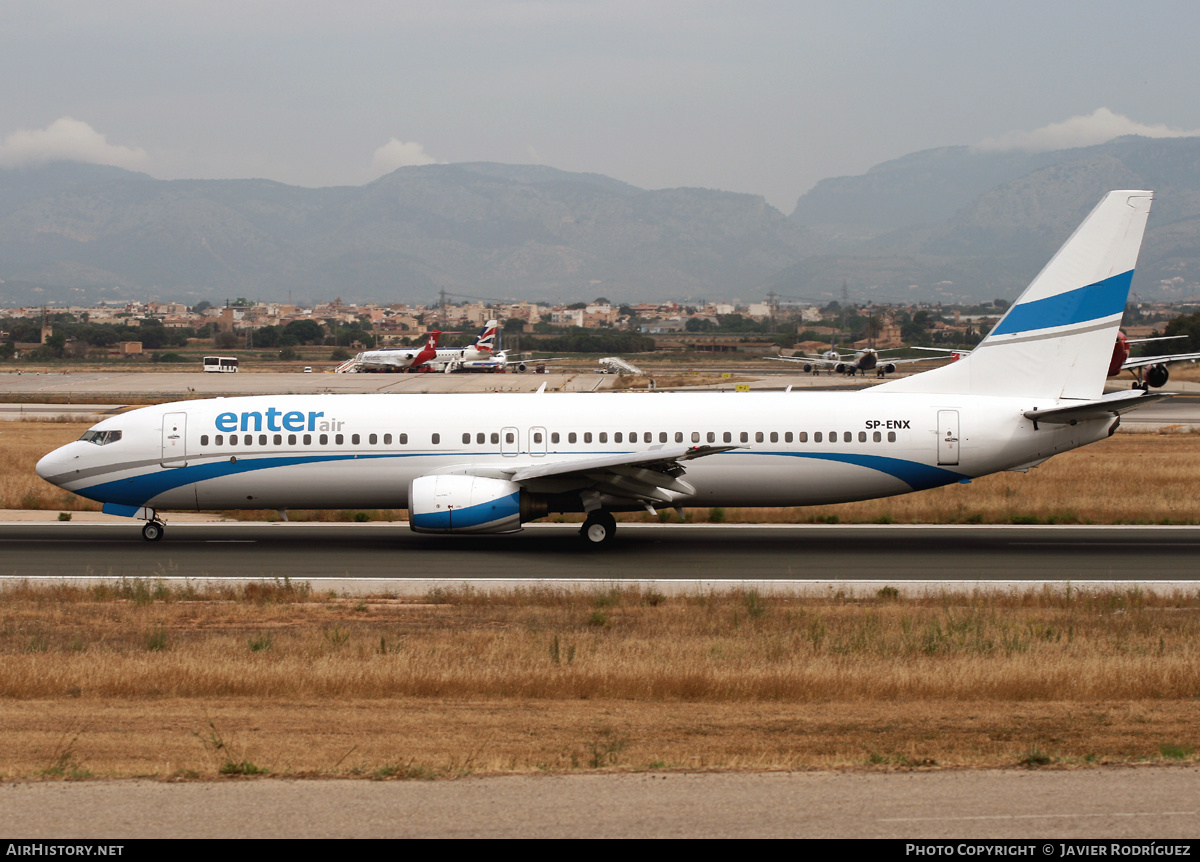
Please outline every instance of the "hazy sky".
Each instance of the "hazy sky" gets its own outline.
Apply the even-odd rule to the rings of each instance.
[[[787,213],[800,195],[823,177],[861,173],[878,162],[917,150],[953,144],[1042,147],[1095,143],[1125,132],[1171,134],[1200,129],[1200,3],[1087,0],[981,3],[916,0],[811,2],[640,0],[338,2],[227,0],[0,0],[0,167],[61,157],[116,164],[163,178],[265,178],[306,186],[361,184],[404,164],[473,161],[544,164],[566,170],[599,172],[645,188],[697,186],[757,194]]]

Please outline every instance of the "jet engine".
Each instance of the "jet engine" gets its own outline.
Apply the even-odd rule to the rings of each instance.
[[[803,371],[806,373],[811,373],[813,369],[813,365],[810,363],[805,363],[803,366]]]
[[[1157,388],[1164,386],[1169,381],[1169,370],[1165,365],[1157,364],[1148,366],[1144,374],[1144,380],[1150,387]]]
[[[521,529],[523,493],[519,484],[510,481],[466,475],[446,475],[422,476],[412,481],[409,492],[410,527],[413,531],[423,533],[444,533],[449,532],[480,533],[512,532]],[[530,509],[530,502],[525,500],[526,509]]]
[[[890,363],[888,363],[884,365],[883,364],[882,369],[884,374],[892,374],[896,372],[897,365]]]
[[[835,372],[840,374],[844,374],[848,372],[848,366],[843,363],[838,363],[835,367]]]

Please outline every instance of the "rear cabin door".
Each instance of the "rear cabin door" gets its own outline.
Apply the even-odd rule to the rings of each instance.
[[[938,414],[938,465],[951,466],[959,464],[959,412],[952,410],[940,410]]]
[[[186,454],[186,413],[179,412],[165,414],[163,418],[161,463],[162,467],[183,467],[187,465]]]

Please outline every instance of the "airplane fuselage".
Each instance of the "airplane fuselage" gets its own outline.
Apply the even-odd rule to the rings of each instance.
[[[578,393],[510,395],[362,395],[268,396],[190,401],[144,408],[99,422],[92,431],[120,430],[120,439],[103,445],[82,440],[61,447],[38,463],[39,474],[69,491],[119,507],[186,510],[256,508],[407,508],[410,482],[424,475],[459,472],[502,478],[531,465],[684,446],[732,446],[736,449],[687,462],[685,479],[696,491],[672,506],[802,506],[889,496],[957,482],[1035,462],[1109,435],[1115,419],[1035,427],[1022,412],[1044,405],[1025,398],[851,393]],[[526,492],[550,501],[550,511],[581,511],[581,503],[551,478],[524,483]],[[614,498],[605,508],[639,508]]]

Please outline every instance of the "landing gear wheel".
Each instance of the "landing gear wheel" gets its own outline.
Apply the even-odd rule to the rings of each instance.
[[[158,541],[163,537],[165,530],[164,523],[157,521],[148,521],[144,526],[142,530],[142,534],[145,540],[152,542]]]
[[[580,531],[585,540],[591,544],[598,545],[610,542],[616,532],[616,522],[612,514],[605,511],[595,511],[588,515]]]

